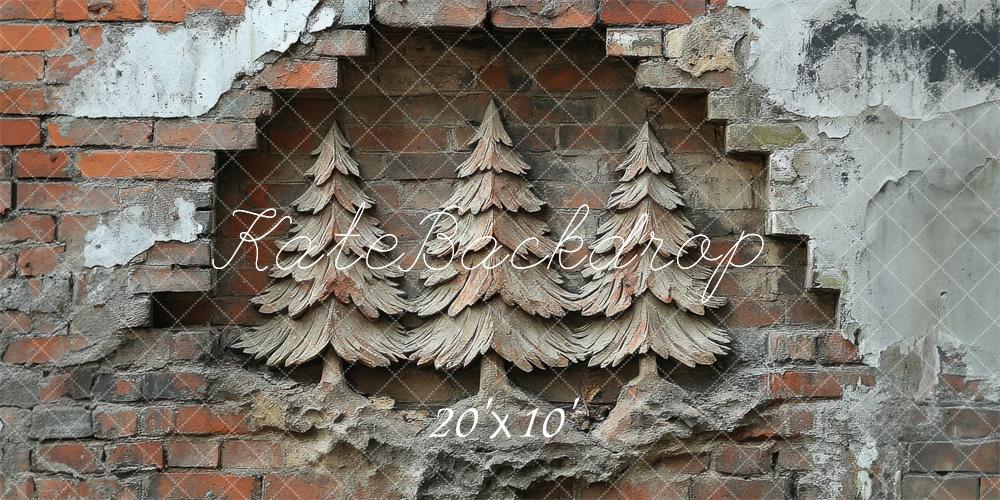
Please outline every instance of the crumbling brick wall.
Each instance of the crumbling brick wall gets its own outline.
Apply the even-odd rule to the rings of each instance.
[[[580,204],[603,207],[625,146],[642,120],[650,119],[678,169],[675,177],[696,228],[724,247],[745,232],[767,233],[768,152],[803,140],[797,124],[776,123],[735,67],[692,76],[670,59],[670,29],[724,9],[725,1],[599,2],[374,2],[371,25],[322,30],[238,81],[209,112],[195,117],[72,117],[63,107],[67,85],[93,61],[98,47],[116,43],[105,27],[148,22],[164,30],[221,10],[217,23],[243,16],[244,2],[23,0],[0,5],[0,289],[0,497],[230,498],[471,496],[498,497],[805,498],[936,495],[946,498],[995,498],[999,473],[996,400],[973,381],[945,374],[930,394],[915,402],[903,389],[913,376],[867,366],[837,323],[837,293],[806,286],[807,248],[800,237],[767,236],[761,259],[727,274],[719,292],[731,300],[716,318],[734,337],[733,352],[716,366],[691,369],[662,360],[661,373],[682,389],[693,415],[648,402],[635,405],[634,427],[603,443],[592,435],[637,369],[634,362],[612,371],[582,367],[513,375],[514,382],[550,404],[565,405],[580,396],[589,403],[565,435],[544,446],[542,441],[513,444],[427,438],[437,410],[476,391],[477,365],[450,375],[414,366],[349,370],[351,383],[376,403],[359,414],[346,414],[317,387],[318,365],[274,371],[228,348],[235,335],[262,319],[247,301],[268,282],[246,253],[223,271],[210,264],[233,253],[248,220],[231,214],[236,209],[284,208],[301,190],[309,155],[335,117],[343,125],[386,230],[405,238],[402,249],[412,255],[422,236],[420,219],[443,202],[474,127],[491,95],[499,101],[518,150],[533,168],[530,179],[549,207],[544,214],[557,236]],[[899,353],[895,364],[915,366],[912,353]],[[581,232],[592,238],[599,210]],[[419,287],[412,272],[406,283],[411,294]]]

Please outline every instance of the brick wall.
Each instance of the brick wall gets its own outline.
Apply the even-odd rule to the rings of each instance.
[[[247,300],[267,284],[245,256],[223,271],[212,270],[209,259],[229,256],[247,222],[231,215],[233,209],[284,208],[300,192],[311,151],[335,116],[344,127],[386,230],[405,238],[403,249],[412,255],[422,234],[418,221],[444,200],[468,139],[491,94],[497,98],[519,152],[532,167],[533,186],[550,207],[543,214],[558,235],[577,205],[602,206],[615,181],[613,171],[638,123],[649,117],[678,169],[676,180],[696,228],[722,243],[735,241],[741,231],[763,233],[763,156],[727,152],[725,122],[710,119],[706,93],[660,92],[636,88],[636,59],[606,58],[603,25],[678,25],[725,5],[715,1],[570,2],[554,16],[535,2],[499,6],[468,0],[463,11],[437,7],[432,25],[458,27],[489,21],[497,30],[418,31],[386,28],[414,25],[413,3],[376,1],[367,38],[361,30],[328,30],[240,82],[209,114],[193,118],[73,118],[60,109],[61,92],[106,42],[104,23],[156,22],[165,29],[201,9],[239,17],[246,7],[242,1],[126,1],[26,0],[0,5],[0,380],[0,497],[306,498],[318,495],[392,497],[412,494],[413,484],[447,482],[447,478],[409,478],[383,451],[334,439],[317,448],[317,430],[308,417],[336,403],[305,400],[320,374],[313,363],[294,370],[270,370],[227,348],[241,328],[261,321]],[[864,434],[840,417],[876,388],[893,390],[895,381],[861,363],[855,346],[834,329],[837,295],[803,289],[806,249],[799,240],[768,238],[763,256],[750,267],[731,270],[719,291],[731,301],[717,317],[734,336],[734,352],[716,366],[691,369],[661,361],[664,376],[720,411],[718,425],[684,437],[681,452],[664,444],[645,457],[599,473],[539,473],[524,481],[504,477],[506,491],[527,497],[678,498],[819,498],[829,492],[802,478],[831,471],[843,498],[853,498],[867,486],[860,478]],[[876,491],[944,498],[1000,498],[997,405],[970,380],[944,374],[933,397],[905,407],[909,421],[889,422],[901,443],[888,450]],[[351,369],[348,377],[359,391],[394,406],[379,418],[412,422],[411,440],[437,409],[476,391],[478,366],[447,375],[425,368]],[[558,372],[514,373],[514,383],[558,405],[583,395],[594,405],[588,425],[599,423],[637,367],[631,362],[613,371],[574,366]],[[201,227],[187,242],[166,236],[133,256],[94,247],[92,239],[102,231],[133,231],[137,220],[150,218],[168,228],[182,218]],[[396,460],[428,459],[415,450],[392,442]],[[418,287],[413,272],[405,280],[411,293]],[[592,236],[599,212],[582,231]],[[541,32],[534,27],[586,29]]]

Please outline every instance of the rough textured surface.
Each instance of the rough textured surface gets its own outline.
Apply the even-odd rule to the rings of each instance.
[[[234,0],[79,2],[26,0],[0,6],[0,387],[0,497],[417,497],[421,496],[667,498],[996,498],[998,488],[997,277],[997,21],[1000,6],[991,0],[890,2],[739,0],[364,2]],[[695,228],[732,245],[742,230],[766,233],[765,253],[752,266],[732,270],[719,289],[731,301],[718,318],[733,335],[733,352],[714,366],[692,369],[661,361],[659,377],[640,377],[636,359],[613,371],[572,366],[558,372],[509,372],[510,384],[490,393],[498,374],[476,364],[449,374],[410,366],[387,370],[350,367],[346,377],[359,394],[317,385],[319,365],[272,371],[228,349],[243,328],[261,320],[246,300],[268,284],[248,253],[226,271],[213,271],[210,261],[228,258],[249,221],[231,210],[286,206],[300,190],[308,152],[336,114],[355,150],[366,190],[377,198],[382,220],[411,249],[421,240],[420,219],[445,198],[487,99],[498,98],[557,235],[579,203],[601,206],[616,179],[610,171],[639,122],[649,119],[669,151]],[[486,427],[465,438],[431,438],[439,408],[484,408],[493,394],[492,410],[511,413],[511,430],[525,431],[529,408],[566,409],[567,428],[552,439],[491,439]],[[420,291],[414,272],[406,289]]]

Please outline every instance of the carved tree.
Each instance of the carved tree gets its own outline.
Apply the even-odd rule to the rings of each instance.
[[[319,156],[305,175],[311,180],[305,191],[292,205],[295,211],[288,239],[277,244],[290,256],[272,270],[271,275],[275,280],[262,294],[253,299],[262,313],[275,314],[267,323],[244,334],[235,346],[258,358],[267,358],[267,365],[294,366],[324,354],[322,382],[344,385],[341,360],[373,366],[385,366],[404,357],[405,340],[397,324],[380,318],[382,313],[393,316],[408,309],[403,293],[392,279],[403,275],[397,266],[387,266],[384,252],[388,251],[377,219],[363,211],[374,207],[374,201],[361,190],[357,182],[359,175],[358,165],[348,153],[349,144],[335,122],[322,143],[312,154]]]
[[[654,352],[664,358],[671,357],[688,366],[715,363],[715,356],[727,353],[728,334],[704,317],[705,309],[725,305],[725,299],[713,297],[703,303],[701,297],[711,272],[700,264],[685,270],[674,261],[676,256],[685,254],[684,246],[693,233],[693,226],[682,212],[683,200],[669,179],[673,169],[665,154],[665,150],[646,122],[636,138],[630,143],[628,157],[616,168],[624,174],[606,205],[612,215],[598,227],[598,238],[590,247],[600,257],[582,273],[591,280],[582,287],[580,303],[581,313],[587,316],[600,315],[605,317],[586,325],[582,331],[590,345],[590,366],[616,366],[632,354]],[[643,375],[655,374],[655,359],[648,353],[642,363]]]
[[[450,259],[446,264],[434,263],[420,275],[430,290],[416,301],[415,312],[421,316],[439,314],[414,331],[411,358],[421,364],[433,362],[436,368],[451,369],[466,366],[482,353],[481,387],[507,383],[500,356],[526,372],[534,368],[561,367],[584,358],[585,348],[571,330],[556,320],[573,307],[574,295],[562,288],[562,277],[545,262],[531,266],[556,252],[556,243],[547,237],[548,226],[533,216],[545,204],[531,192],[528,181],[522,177],[530,168],[513,150],[512,140],[504,128],[495,104],[491,101],[476,134],[470,142],[476,145],[470,157],[457,168],[458,185],[444,206],[454,208],[454,218],[440,218],[433,229],[438,238],[428,242],[426,252],[433,257]]]

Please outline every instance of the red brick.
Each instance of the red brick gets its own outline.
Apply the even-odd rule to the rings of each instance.
[[[396,0],[375,0],[374,5],[374,17],[381,23],[389,26],[408,27],[473,27],[482,24],[485,19],[487,11],[487,0],[426,0],[419,2],[400,2]]]
[[[609,63],[599,65],[595,67],[587,67],[576,64],[560,64],[546,65],[538,70],[536,76],[538,86],[547,91],[557,92],[624,89],[633,87],[635,83],[626,66]]]
[[[35,20],[52,19],[54,15],[53,0],[6,0],[0,4],[0,20]]]
[[[227,150],[254,149],[257,145],[257,134],[256,125],[251,122],[193,122],[186,120],[171,120],[157,122],[155,130],[155,143],[159,146]]]
[[[215,441],[184,439],[167,442],[166,448],[168,465],[172,467],[203,468],[214,468],[219,465],[220,447],[219,443]]]
[[[38,276],[48,274],[55,270],[59,263],[60,256],[63,252],[63,247],[37,247],[23,250],[19,252],[17,263],[18,268],[22,276]]]
[[[940,442],[918,443],[909,444],[910,466],[910,471],[931,472],[969,472],[1000,473],[1000,441],[994,441],[972,444],[960,444]]]
[[[146,441],[146,442],[114,444],[106,448],[106,462],[110,470],[134,469],[139,468],[164,468],[164,454],[163,443],[159,441]]]
[[[0,215],[6,214],[13,206],[13,184],[10,182],[0,182]]]
[[[143,18],[140,0],[56,0],[56,17],[61,20],[72,21],[96,20],[105,21],[120,21],[139,20]]]
[[[737,327],[770,326],[778,323],[781,319],[781,310],[777,303],[768,301],[762,301],[750,299],[743,300],[734,300],[730,302],[728,314],[723,311],[723,317],[726,324],[730,326]]]
[[[770,447],[762,446],[730,445],[722,448],[715,456],[712,461],[713,469],[726,474],[750,476],[767,473],[771,469],[772,459]]]
[[[85,54],[71,54],[47,57],[45,70],[47,83],[67,83],[74,78],[85,69],[95,63],[91,53]]]
[[[251,431],[251,427],[248,414],[242,410],[215,408],[208,406],[189,406],[176,409],[175,426],[176,432],[182,434],[246,434]]]
[[[769,383],[771,398],[836,398],[842,396],[843,388],[847,386],[860,385],[872,386],[875,382],[871,376],[863,372],[823,372],[787,371],[783,373],[770,374]]]
[[[947,436],[958,439],[973,439],[982,438],[1000,432],[1000,410],[965,408],[948,409],[943,418],[943,430]]]
[[[47,478],[35,478],[35,485],[39,498],[50,499],[75,499],[87,497],[86,484],[75,479]]]
[[[934,500],[992,499],[998,498],[991,496],[981,496],[979,485],[979,478],[972,477],[920,476],[906,475],[902,480],[901,485],[900,498],[909,499]]]
[[[194,498],[223,498],[229,500],[251,500],[258,485],[257,478],[219,473],[174,472],[158,474],[152,477],[150,488],[151,496],[162,499],[176,500]]]
[[[991,499],[1000,499],[1000,477],[980,477],[979,480],[980,481],[979,485],[980,499],[984,500]]]
[[[624,500],[683,499],[688,498],[690,487],[689,481],[672,479],[655,476],[652,480],[645,478],[638,479],[622,478],[616,480],[611,483],[598,483],[586,485],[577,498],[613,500]],[[564,498],[569,491],[565,485],[559,485],[547,491],[539,492],[538,498]]]
[[[16,267],[16,263],[14,259],[13,255],[4,255],[0,254],[0,279],[5,279],[13,277],[15,275]]]
[[[291,474],[289,475],[265,475],[263,482],[263,500],[282,500],[290,498],[333,499],[346,497],[343,487],[343,481],[332,475],[306,474]]]
[[[151,21],[182,22],[189,12],[214,10],[229,16],[234,16],[243,14],[245,10],[245,0],[147,0],[147,16]]]
[[[0,224],[0,243],[12,243],[24,241],[50,242],[54,240],[55,236],[55,222],[53,217],[48,215],[25,214],[21,214]]]
[[[69,41],[69,30],[64,27],[35,24],[7,24],[0,26],[0,52],[17,51],[44,51],[60,48]]]
[[[99,438],[115,438],[128,437],[136,435],[138,430],[138,413],[132,409],[119,410],[105,409],[95,410],[93,415],[94,419],[95,432],[95,436]]]
[[[203,240],[197,240],[189,243],[179,242],[157,242],[147,251],[145,263],[151,265],[169,265],[198,266],[210,264],[210,250],[208,242]]]
[[[98,446],[78,443],[58,443],[52,444],[40,445],[35,456],[35,467],[40,470],[53,472],[84,473],[92,473],[98,471],[101,465],[101,451]]]
[[[0,81],[15,82],[34,82],[42,79],[44,72],[44,61],[41,56],[35,55],[5,55],[0,57]]]
[[[334,56],[357,57],[366,55],[368,50],[368,37],[367,32],[360,30],[333,30],[318,35],[313,50],[316,55],[325,56]]]
[[[316,61],[283,59],[269,65],[262,71],[258,78],[261,83],[271,89],[320,89],[336,87],[338,79],[338,68],[336,59],[331,58]]]
[[[666,24],[670,25],[687,24],[697,17],[707,13],[705,0],[600,0],[600,18],[602,23],[609,24],[640,24],[649,25]]]
[[[88,145],[95,146],[122,146],[133,147],[149,145],[153,135],[152,124],[148,121],[89,119],[58,118],[47,122],[48,144],[55,147]]]
[[[64,151],[57,151],[37,149],[28,149],[19,151],[16,158],[16,168],[15,173],[18,178],[68,178],[73,174],[70,170],[73,164],[71,154]]]
[[[83,186],[67,182],[42,183],[32,182],[20,182],[18,186],[18,203],[20,208],[29,209],[69,211],[107,211],[119,209],[118,188]]]
[[[18,480],[5,480],[0,477],[0,495],[11,500],[33,500],[35,497],[35,482],[30,478]]]
[[[595,1],[589,0],[491,0],[490,22],[495,26],[502,28],[580,28],[592,26],[596,22],[597,12]]]
[[[38,144],[41,140],[39,120],[34,118],[0,118],[0,146],[20,146],[32,144]]]
[[[800,324],[832,326],[836,322],[836,310],[837,296],[834,294],[817,294],[815,295],[800,296],[790,305],[787,315],[787,321],[791,323]]]
[[[857,346],[849,340],[845,339],[839,332],[832,332],[823,336],[819,340],[819,359],[824,364],[843,364],[858,363],[861,359]]]
[[[207,291],[211,289],[212,283],[212,275],[209,269],[193,268],[184,268],[149,266],[137,266],[129,276],[131,285],[139,292],[178,292]]]
[[[769,352],[772,360],[780,362],[797,361],[802,362],[811,361],[815,361],[816,355],[816,337],[811,334],[792,334],[776,332],[772,332],[769,336]]]
[[[102,25],[89,25],[87,26],[81,26],[78,28],[78,32],[84,44],[88,47],[92,49],[102,46],[104,29]]]
[[[285,465],[285,457],[287,453],[281,442],[275,441],[227,441],[222,444],[221,453],[221,463],[223,468],[261,468],[280,467]]]
[[[141,397],[141,386],[140,380],[141,376],[137,374],[102,373],[97,375],[93,388],[94,398],[98,400],[108,401],[125,402],[138,401]]]
[[[439,152],[447,149],[448,141],[447,129],[439,127],[422,127],[406,125],[390,126],[350,127],[345,132],[355,148],[360,151],[387,151],[405,153],[428,153]]]
[[[77,161],[79,169],[83,176],[90,177],[139,178],[162,179],[207,179],[213,176],[215,157],[214,153],[151,151],[89,151],[80,153]]]
[[[785,479],[752,479],[700,477],[695,477],[692,487],[691,498],[701,500],[719,500],[730,499],[734,500],[769,499],[779,500],[787,498],[786,494],[790,489],[789,481]]]
[[[172,399],[179,400],[204,398],[208,385],[207,378],[199,373],[175,373],[161,371],[148,374],[143,378],[143,386],[142,390],[144,398],[148,400],[161,399]]]
[[[154,407],[143,409],[141,416],[141,431],[143,435],[163,435],[174,431],[175,413],[172,408]]]
[[[0,113],[19,114],[34,114],[43,113],[50,110],[45,93],[41,88],[32,87],[28,88],[11,88],[0,91]]]
[[[58,336],[17,339],[11,342],[4,353],[3,361],[8,363],[23,364],[44,364],[57,362],[63,355],[86,348],[89,344],[85,338],[74,335]]]

